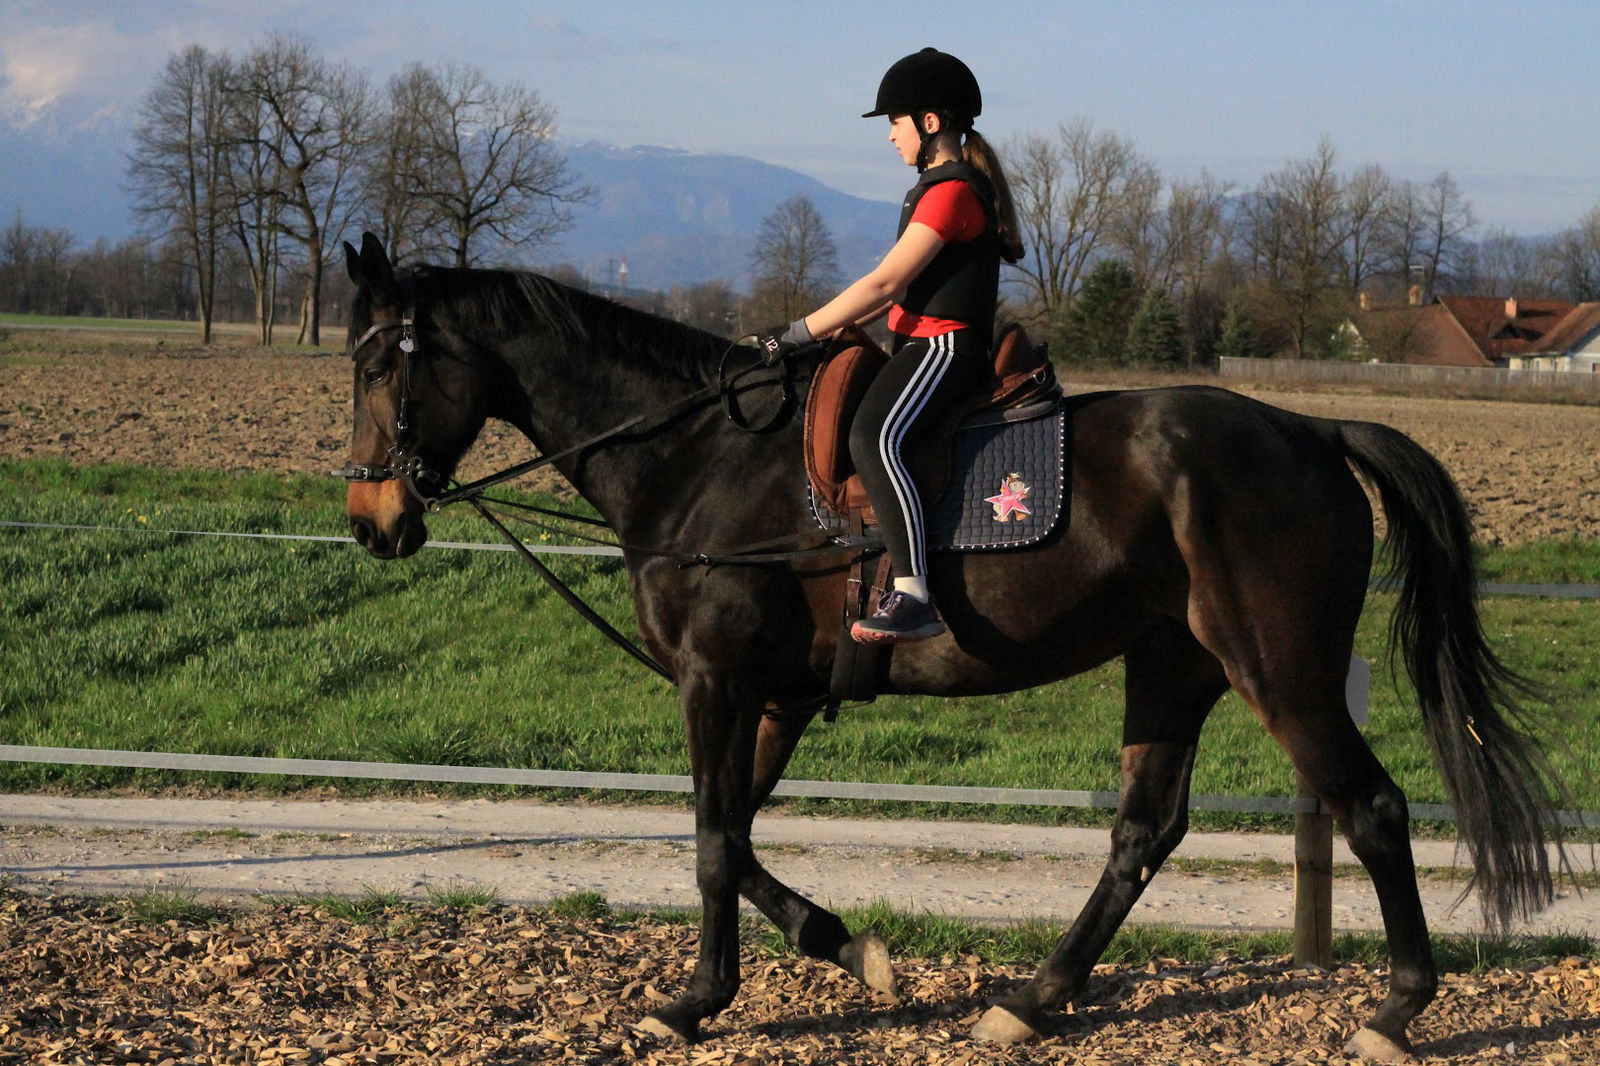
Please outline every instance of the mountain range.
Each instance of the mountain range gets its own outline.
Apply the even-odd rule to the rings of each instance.
[[[589,202],[572,207],[573,226],[552,246],[539,249],[530,256],[538,265],[571,264],[593,281],[617,283],[623,263],[629,288],[653,290],[717,279],[746,290],[751,272],[751,254],[762,219],[786,198],[809,196],[827,223],[837,246],[842,281],[867,270],[891,245],[899,205],[847,195],[797,171],[744,157],[647,146],[623,147],[590,141],[567,147],[571,171],[595,192]],[[131,136],[125,119],[107,112],[75,111],[67,102],[39,112],[0,115],[0,227],[20,215],[26,225],[68,229],[84,247],[102,236],[116,242],[138,231],[125,188],[124,167]]]

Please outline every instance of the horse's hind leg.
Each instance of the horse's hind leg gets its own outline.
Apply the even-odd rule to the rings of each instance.
[[[1048,1016],[1082,990],[1095,964],[1157,870],[1183,837],[1188,825],[1188,791],[1197,738],[1206,716],[1227,686],[1220,664],[1184,630],[1173,625],[1128,651],[1126,658],[1126,703],[1120,803],[1112,833],[1112,849],[1099,882],[1067,934],[1030,982],[991,1008],[973,1031],[977,1038],[1006,1044],[1033,1038],[1046,1023]]]
[[[1366,868],[1377,893],[1390,955],[1390,992],[1373,1018],[1358,1032],[1346,1050],[1367,1058],[1398,1059],[1411,1052],[1405,1029],[1435,996],[1438,981],[1410,845],[1406,797],[1380,764],[1346,711],[1341,678],[1325,682],[1323,699],[1300,698],[1269,721],[1269,727],[1310,786],[1335,815],[1353,851]]]
[[[896,979],[886,946],[876,933],[869,931],[852,936],[842,919],[778,881],[752,855],[738,890],[782,932],[789,943],[806,955],[839,965],[872,989],[891,999],[898,999]],[[814,715],[807,713],[763,718],[758,735],[750,810],[752,814],[769,796],[785,770],[799,739]]]

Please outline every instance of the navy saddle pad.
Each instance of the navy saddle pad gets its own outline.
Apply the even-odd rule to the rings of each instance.
[[[1038,542],[1054,529],[1065,510],[1066,482],[1065,412],[1060,397],[995,412],[986,412],[962,422],[952,437],[949,475],[944,494],[931,504],[924,500],[928,545],[931,550],[972,551],[1020,547]],[[845,532],[846,520],[821,503],[807,488],[814,517],[823,530]]]

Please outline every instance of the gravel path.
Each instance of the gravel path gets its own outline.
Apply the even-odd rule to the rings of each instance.
[[[370,886],[416,899],[451,885],[491,886],[506,903],[535,904],[578,891],[598,891],[617,907],[699,906],[693,879],[693,825],[689,812],[667,807],[560,805],[531,801],[404,802],[373,800],[71,798],[12,794],[0,797],[0,870],[24,888],[54,893],[99,894],[182,887],[208,897],[241,898],[360,893]],[[892,899],[899,906],[986,920],[1071,920],[1098,878],[1109,840],[1106,830],[967,823],[802,818],[771,814],[757,821],[756,838],[764,864],[797,890],[836,907]],[[1293,839],[1269,834],[1193,834],[1187,838],[1169,868],[1151,884],[1129,921],[1228,928],[1285,928],[1292,922],[1292,872],[1243,868],[1196,860],[1293,862]],[[1368,881],[1360,875],[1336,878],[1334,922],[1338,929],[1377,929],[1382,926]],[[1461,884],[1430,876],[1422,884],[1430,921],[1438,931],[1476,931],[1479,911],[1470,903],[1450,913]],[[1600,905],[1566,894],[1528,929],[1600,934]],[[1418,865],[1449,868],[1457,859],[1450,842],[1418,841]],[[1355,861],[1340,842],[1335,863]]]

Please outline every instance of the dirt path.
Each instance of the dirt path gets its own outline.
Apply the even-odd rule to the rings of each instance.
[[[93,798],[11,795],[0,798],[0,872],[23,888],[58,893],[123,894],[149,888],[183,888],[206,896],[235,899],[360,894],[370,886],[416,899],[453,884],[489,887],[509,904],[537,904],[578,891],[599,892],[616,907],[699,906],[693,879],[693,827],[690,812],[662,807],[622,807],[486,801],[439,802]],[[1069,923],[1098,879],[1108,843],[1106,830],[964,823],[796,818],[773,814],[758,821],[756,837],[764,864],[796,890],[838,907],[891,899],[897,907],[996,921],[1036,918]],[[1239,867],[1240,862],[1292,863],[1293,839],[1263,834],[1192,834],[1132,913],[1129,921],[1226,928],[1284,928],[1292,922],[1292,872],[1280,867],[1263,872]],[[1375,898],[1366,879],[1353,870],[1336,880],[1334,922],[1338,929],[1381,929]],[[1450,912],[1461,885],[1438,875],[1423,880],[1431,926],[1440,931],[1476,932],[1479,912],[1472,902]],[[1527,930],[1583,932],[1600,938],[1600,905],[1568,894]],[[1457,861],[1453,843],[1421,840],[1416,846],[1419,866],[1445,869]],[[1355,862],[1340,844],[1336,863]]]

